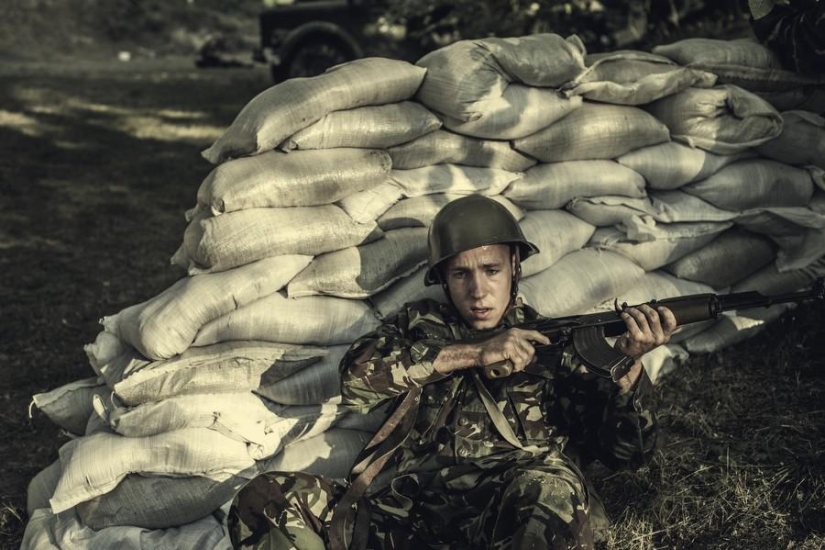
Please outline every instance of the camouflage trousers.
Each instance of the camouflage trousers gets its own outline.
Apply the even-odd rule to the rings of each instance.
[[[491,457],[430,472],[411,473],[395,477],[388,486],[368,496],[369,522],[368,548],[521,549],[585,549],[593,547],[593,534],[590,526],[588,493],[581,475],[573,464],[561,455],[552,454],[527,461],[495,460]],[[327,548],[327,534],[334,505],[347,488],[343,483],[303,473],[267,473],[255,478],[237,495],[230,514],[230,529],[235,548],[312,550]]]

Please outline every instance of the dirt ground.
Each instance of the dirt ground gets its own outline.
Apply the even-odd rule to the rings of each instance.
[[[0,226],[0,431],[0,548],[19,548],[26,521],[26,488],[32,477],[57,458],[58,448],[68,440],[39,412],[29,417],[31,396],[94,375],[82,348],[100,332],[99,319],[158,294],[183,274],[168,264],[185,230],[184,211],[194,205],[197,188],[211,167],[199,156],[253,96],[270,85],[266,68],[198,70],[190,57],[152,59],[0,63],[0,207],[4,213]],[[712,356],[695,358],[659,387],[663,436],[655,463],[636,474],[604,474],[600,484],[618,528],[608,548],[822,548],[825,543],[825,410],[825,370],[822,357],[824,308],[805,307],[779,321],[761,337]]]

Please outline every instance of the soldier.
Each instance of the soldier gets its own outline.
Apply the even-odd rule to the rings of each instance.
[[[777,53],[783,63],[788,69],[804,73],[825,73],[825,0],[748,0],[751,17],[751,25],[757,38]]]
[[[343,403],[364,414],[394,399],[396,410],[356,464],[349,483],[301,474],[266,474],[255,479],[237,496],[232,515],[234,543],[242,548],[343,548],[351,538],[351,548],[592,548],[591,497],[579,466],[596,458],[613,468],[641,465],[655,447],[656,417],[647,404],[652,385],[639,360],[649,350],[668,341],[677,323],[667,308],[630,308],[623,314],[628,332],[617,340],[615,348],[636,360],[627,375],[616,382],[585,370],[571,349],[537,360],[536,346],[551,343],[542,333],[513,327],[539,315],[518,298],[521,260],[539,251],[525,239],[517,222],[500,203],[477,194],[448,203],[435,218],[429,231],[429,266],[424,283],[442,285],[449,303],[426,300],[407,304],[395,317],[356,341],[341,362]],[[488,380],[480,367],[510,362],[512,375]],[[547,288],[547,292],[570,292],[575,290]]]

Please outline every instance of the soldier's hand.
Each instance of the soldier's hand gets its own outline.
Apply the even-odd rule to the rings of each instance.
[[[645,354],[655,348],[668,342],[677,326],[676,318],[671,311],[665,307],[654,308],[646,304],[634,308],[626,308],[621,315],[625,322],[627,329],[626,334],[618,338],[614,347],[622,353],[638,360]]]
[[[538,331],[512,328],[480,343],[479,366],[488,366],[507,361],[512,363],[513,372],[518,372],[523,370],[535,360],[535,351],[534,344],[542,344],[546,345],[550,343],[550,339]]]

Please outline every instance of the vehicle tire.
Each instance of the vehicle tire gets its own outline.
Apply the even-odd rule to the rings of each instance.
[[[323,36],[325,37],[307,37],[290,50],[279,67],[273,67],[273,78],[285,79],[299,77],[307,77],[319,75],[332,66],[355,59],[356,55],[352,48],[343,42],[334,38]]]

